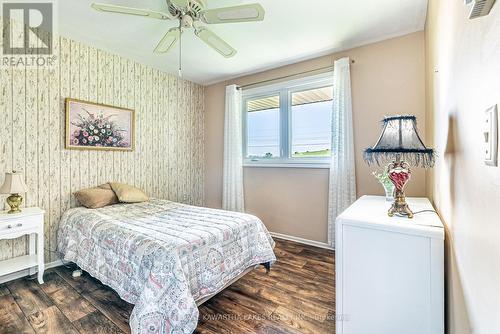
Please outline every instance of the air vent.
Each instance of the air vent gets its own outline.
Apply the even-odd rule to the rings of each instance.
[[[474,0],[473,3],[469,17],[471,19],[473,19],[488,15],[490,12],[495,2],[495,0]],[[466,1],[466,3],[472,1]]]

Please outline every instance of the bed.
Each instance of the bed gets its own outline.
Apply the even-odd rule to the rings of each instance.
[[[264,225],[257,217],[246,214],[186,205],[165,200],[152,199],[146,202],[134,204],[117,204],[98,209],[74,208],[65,212],[61,220],[58,235],[58,249],[64,260],[74,262],[82,269],[112,288],[126,301],[135,305],[129,321],[133,333],[191,333],[196,329],[198,318],[198,305],[220,291],[257,265],[265,264],[267,268],[276,260],[274,253],[274,242]]]

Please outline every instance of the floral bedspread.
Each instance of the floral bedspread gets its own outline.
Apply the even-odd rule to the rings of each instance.
[[[274,242],[262,222],[255,216],[239,213],[191,206],[164,200],[152,199],[147,202],[135,204],[118,204],[98,209],[74,208],[67,211],[63,216],[59,227],[58,248],[66,261],[75,262],[78,266],[116,291],[121,298],[135,305],[130,319],[131,333],[192,333],[197,327],[198,311],[195,301],[207,296],[217,291],[248,268],[257,264],[275,261]]]

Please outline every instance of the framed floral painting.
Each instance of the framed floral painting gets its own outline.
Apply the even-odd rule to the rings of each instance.
[[[134,149],[134,112],[133,110],[88,102],[67,98],[66,101],[66,136],[65,145],[66,149],[82,149],[130,151]]]

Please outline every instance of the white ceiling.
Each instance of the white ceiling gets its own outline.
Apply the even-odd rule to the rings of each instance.
[[[260,2],[266,10],[266,16],[263,22],[210,25],[210,29],[218,34],[238,50],[237,56],[229,59],[224,58],[195,37],[192,31],[183,34],[183,77],[201,84],[208,84],[347,49],[361,45],[421,30],[424,28],[428,0],[207,0],[209,8],[221,7],[256,2]],[[154,54],[153,49],[168,29],[177,25],[177,21],[164,21],[140,17],[97,12],[90,8],[91,0],[59,0],[59,34],[129,58],[173,74],[177,74],[178,58],[178,45],[168,54]],[[109,3],[168,12],[165,0],[98,0],[97,2]]]

